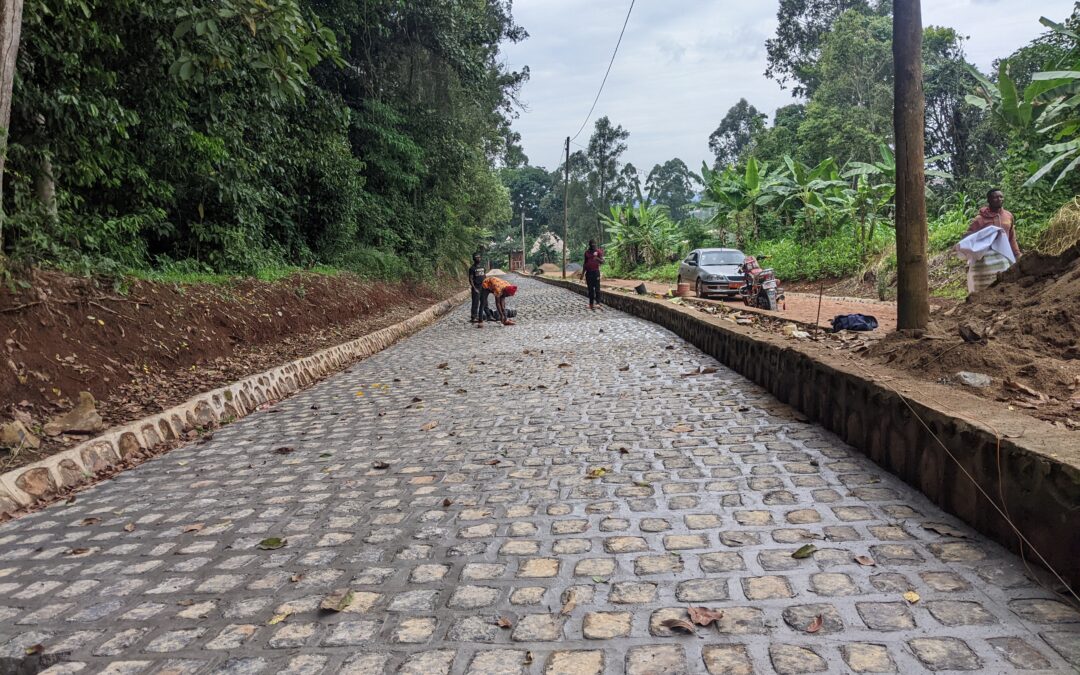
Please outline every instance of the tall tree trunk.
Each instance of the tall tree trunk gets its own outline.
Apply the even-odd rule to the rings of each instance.
[[[898,280],[898,330],[926,330],[929,319],[929,299],[927,255],[928,233],[926,218],[924,160],[925,121],[922,58],[922,42],[923,32],[920,0],[897,0],[894,4],[893,31],[893,50],[895,69],[894,126],[896,145],[896,233]]]
[[[3,251],[3,180],[11,112],[11,103],[17,56],[21,32],[23,0],[0,0],[0,256]]]

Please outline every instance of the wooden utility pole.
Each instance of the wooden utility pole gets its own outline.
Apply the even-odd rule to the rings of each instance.
[[[922,46],[923,31],[920,0],[895,0],[893,19],[894,93],[894,128],[896,151],[896,240],[898,280],[897,326],[899,330],[926,330],[929,319],[928,263],[927,258],[928,234],[925,199],[925,158],[924,141],[925,107],[923,87]]]
[[[568,226],[569,200],[569,171],[570,173],[569,158],[570,138],[567,137],[565,143],[564,182],[564,235],[562,245],[563,250],[562,261],[562,278],[566,279],[567,265]]]
[[[23,0],[0,0],[0,255],[3,249],[3,178],[10,122],[12,95],[21,30],[23,7]]]

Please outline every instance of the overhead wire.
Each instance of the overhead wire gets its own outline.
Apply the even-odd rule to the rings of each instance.
[[[610,73],[627,27],[636,0],[631,0],[619,37],[603,79],[589,112],[581,126],[575,135],[571,139],[572,142],[581,134],[589,122],[598,102]]]

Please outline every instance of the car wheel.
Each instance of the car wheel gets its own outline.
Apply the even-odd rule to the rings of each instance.
[[[699,277],[696,282],[695,286],[695,290],[696,296],[700,298],[704,298],[705,296],[703,285]]]

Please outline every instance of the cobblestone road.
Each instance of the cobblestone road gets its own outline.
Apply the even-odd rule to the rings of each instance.
[[[428,330],[283,403],[219,430],[209,442],[179,449],[55,506],[0,527],[0,657],[18,660],[29,650],[68,655],[49,673],[596,673],[1015,672],[1071,672],[1080,661],[1080,615],[1028,580],[1019,559],[975,535],[832,436],[664,330],[612,310],[589,314],[581,297],[531,281],[523,281],[519,326],[472,328],[461,309]],[[663,625],[693,604],[724,611],[718,623],[686,636]],[[338,613],[318,609],[326,596],[347,587]],[[923,529],[925,523],[944,523],[966,539]],[[258,543],[274,536],[288,541],[280,550],[261,550]],[[791,555],[807,543],[817,550],[804,559]]]

